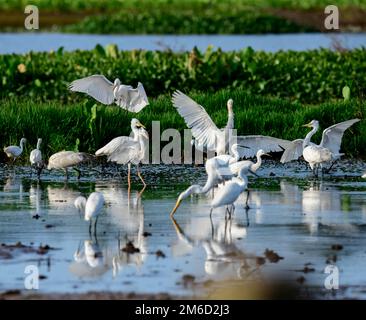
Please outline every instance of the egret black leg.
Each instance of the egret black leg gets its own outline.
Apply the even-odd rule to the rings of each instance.
[[[97,226],[98,216],[97,216],[94,223],[94,235],[96,238]]]
[[[327,169],[325,171],[326,174],[329,174],[334,165],[337,161],[338,160],[336,160],[332,162],[331,166]]]
[[[245,211],[247,223],[247,228],[249,226],[250,222],[249,221],[249,217],[248,213],[249,209],[246,209]]]
[[[80,180],[81,175],[81,171],[79,169],[75,168],[72,168],[77,172],[78,176],[77,174],[77,179]]]
[[[249,188],[247,191],[247,196],[245,204],[245,209],[250,209],[249,205],[248,204],[250,193]]]
[[[90,218],[89,229],[89,234],[91,238],[92,223],[92,220]]]

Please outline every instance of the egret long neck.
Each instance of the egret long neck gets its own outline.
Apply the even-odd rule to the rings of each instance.
[[[228,119],[225,129],[234,129],[234,113],[230,107],[228,110]]]
[[[318,126],[314,126],[312,130],[307,134],[303,142],[303,149],[309,145],[310,143],[311,138],[317,131],[318,130]]]
[[[141,157],[142,160],[145,159],[146,154],[148,153],[147,149],[148,145],[147,141],[139,134],[138,137],[140,145]]]
[[[22,139],[20,142],[20,148],[22,152],[23,150],[24,141]]]
[[[133,139],[134,141],[138,141],[139,139],[139,132],[138,128],[134,127],[131,127],[133,134]]]
[[[256,172],[258,170],[262,163],[262,160],[261,155],[257,155],[257,162],[253,164],[250,168],[253,172]]]
[[[243,189],[244,191],[245,189],[248,184],[248,179],[246,175],[241,171],[240,171],[238,176],[240,177],[241,181],[239,184],[240,184],[240,185]]]
[[[37,144],[37,148],[39,151],[41,144],[41,140],[38,140]]]

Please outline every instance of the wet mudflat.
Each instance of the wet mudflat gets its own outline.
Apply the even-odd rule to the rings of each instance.
[[[238,298],[265,297],[264,293],[252,288],[259,287],[264,291],[267,284],[278,280],[307,294],[322,298],[365,298],[366,282],[364,263],[366,256],[366,180],[359,178],[365,167],[362,162],[345,160],[335,166],[332,176],[316,179],[312,178],[303,163],[295,163],[284,166],[268,161],[258,173],[260,178],[250,177],[250,210],[244,210],[245,194],[239,199],[232,219],[225,219],[225,208],[218,209],[209,217],[211,194],[185,200],[171,221],[169,215],[178,194],[193,182],[205,183],[204,168],[185,166],[144,166],[143,173],[149,184],[143,194],[136,178],[129,200],[124,169],[120,177],[115,168],[106,169],[105,174],[84,168],[84,177],[78,182],[74,176],[66,183],[61,173],[45,173],[41,181],[29,176],[29,167],[0,167],[0,293],[15,289],[29,294],[24,288],[25,268],[31,264],[39,267],[39,290],[30,292],[42,294],[81,294],[89,292],[157,295],[164,293],[171,296],[226,298],[229,291]],[[103,192],[107,204],[98,222],[97,235],[89,235],[88,225],[72,204],[78,195],[88,195],[94,191]],[[328,274],[323,272],[330,265],[339,268],[339,290],[328,290],[323,286]]]

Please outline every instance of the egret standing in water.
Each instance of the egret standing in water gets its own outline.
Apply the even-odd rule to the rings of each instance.
[[[247,175],[250,171],[248,167],[243,167],[239,172],[238,177],[234,177],[221,188],[216,195],[212,201],[211,204],[210,217],[214,209],[220,207],[225,206],[231,206],[230,215],[235,209],[234,202],[239,198],[240,194],[247,190],[247,196],[245,204],[245,208],[249,210],[248,202],[249,198],[248,181]]]
[[[37,172],[38,180],[40,177],[40,175],[44,164],[42,158],[42,154],[40,148],[42,141],[42,140],[40,137],[37,142],[37,146],[36,149],[33,149],[30,154],[30,160],[31,166],[36,168]]]
[[[23,152],[25,141],[26,143],[26,139],[24,138],[23,137],[20,141],[20,146],[10,146],[6,147],[3,149],[7,156],[11,159],[13,159],[12,163],[13,162],[14,163],[18,157],[20,157]]]
[[[138,120],[134,118],[131,121],[131,128],[133,135],[133,137],[122,136],[115,138],[106,145],[100,149],[95,152],[95,156],[101,156],[105,155],[108,156],[108,161],[115,162],[118,164],[128,164],[128,191],[131,187],[131,164],[135,164],[137,167],[137,174],[143,184],[145,189],[146,184],[140,172],[139,164],[144,160],[147,153],[149,135],[145,129],[145,126]]]
[[[288,147],[291,141],[265,136],[258,135],[242,136],[232,136],[232,131],[234,127],[233,99],[229,99],[227,103],[228,115],[227,125],[223,129],[219,129],[207,113],[203,106],[200,105],[188,96],[177,90],[173,94],[172,101],[173,105],[185,121],[186,125],[190,128],[195,139],[195,143],[200,149],[207,148],[208,151],[215,151],[219,155],[224,155],[230,143],[234,141],[240,145],[244,145],[248,148],[240,150],[240,157],[253,157],[260,148],[267,152],[279,152]]]
[[[110,82],[104,75],[93,75],[72,82],[69,86],[69,90],[73,91],[85,93],[102,103],[108,105],[114,103],[127,110],[133,112],[140,112],[145,106],[149,104],[147,96],[143,86],[139,81],[136,89],[129,85],[123,85],[119,79],[115,79],[114,83]]]
[[[322,140],[318,146],[310,141],[312,137],[319,129],[319,123],[317,120],[313,120],[309,123],[303,126],[313,128],[306,136],[304,140],[300,139],[294,140],[289,148],[286,149],[281,159],[282,164],[283,163],[294,160],[303,155],[305,161],[309,163],[311,169],[316,176],[319,166],[323,168],[323,164],[333,161],[332,166],[326,171],[329,171],[333,165],[343,154],[339,153],[344,132],[356,122],[360,121],[360,119],[352,119],[331,126],[323,131]]]
[[[82,196],[77,197],[74,202],[75,207],[80,211],[84,210],[84,217],[85,221],[89,221],[90,222],[89,227],[89,232],[91,235],[92,227],[92,221],[94,218],[94,234],[96,234],[96,231],[97,221],[101,211],[104,205],[104,197],[102,193],[98,192],[94,192],[89,195],[88,199]]]

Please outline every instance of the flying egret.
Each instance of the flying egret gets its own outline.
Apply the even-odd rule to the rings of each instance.
[[[88,199],[82,196],[77,197],[74,202],[75,207],[79,210],[84,210],[85,215],[84,216],[85,221],[89,221],[90,222],[89,227],[89,232],[91,235],[92,225],[92,221],[94,218],[94,234],[96,234],[96,227],[98,218],[102,208],[103,208],[104,204],[104,197],[102,193],[98,192],[94,192],[89,195]]]
[[[23,151],[24,145],[26,141],[25,137],[20,140],[20,146],[13,146],[4,147],[4,149],[3,149],[7,156],[11,159],[13,159],[13,163],[15,162],[18,157],[20,157]]]
[[[230,172],[234,175],[238,175],[240,169],[244,167],[248,167],[251,171],[255,173],[260,167],[262,163],[262,156],[271,156],[263,151],[265,150],[259,149],[256,154],[257,162],[255,163],[249,160],[239,161],[229,164],[229,168]]]
[[[102,103],[108,105],[114,103],[124,109],[136,113],[142,110],[145,106],[149,104],[147,96],[143,86],[139,81],[136,89],[129,85],[123,85],[118,78],[112,83],[104,75],[93,75],[72,82],[69,86],[69,90],[73,91],[85,93]]]
[[[40,137],[37,142],[37,146],[36,149],[33,149],[30,154],[30,160],[31,166],[34,166],[37,170],[37,175],[39,179],[44,164],[42,160],[42,154],[40,148],[42,141],[42,140]]]
[[[231,211],[229,211],[230,214],[235,210],[234,203],[238,198],[240,194],[247,190],[247,196],[245,206],[246,209],[249,209],[248,203],[249,197],[249,191],[247,188],[248,184],[248,180],[247,175],[250,171],[248,167],[243,167],[239,172],[238,177],[234,177],[221,188],[216,195],[212,201],[211,204],[210,217],[214,209],[223,206],[227,206],[231,205]]]
[[[266,152],[279,152],[284,150],[291,142],[286,140],[265,136],[258,135],[240,136],[233,136],[232,132],[234,128],[234,123],[233,102],[231,98],[227,103],[228,111],[228,121],[226,127],[220,130],[217,127],[204,108],[188,96],[177,90],[173,93],[172,100],[173,105],[184,119],[187,126],[191,129],[193,137],[195,138],[195,144],[201,149],[205,147],[210,151],[214,151],[219,155],[225,154],[230,141],[235,141],[240,145],[244,145],[249,148],[240,150],[240,157],[254,157],[259,149],[262,149]]]
[[[131,186],[131,178],[130,174],[131,168],[131,164],[135,164],[137,167],[137,173],[145,188],[146,184],[140,172],[139,165],[142,162],[146,155],[148,145],[148,141],[149,137],[144,125],[138,120],[134,118],[131,121],[131,129],[133,133],[133,137],[122,136],[115,138],[106,145],[100,149],[95,152],[95,156],[101,156],[105,155],[108,156],[108,161],[115,162],[118,164],[128,164],[128,185],[129,191]]]
[[[356,122],[360,121],[360,119],[352,119],[331,126],[323,131],[322,139],[319,145],[314,144],[310,140],[313,135],[319,130],[319,123],[316,119],[303,126],[313,128],[306,136],[305,139],[295,139],[288,148],[287,148],[282,156],[281,161],[283,163],[298,159],[302,155],[309,164],[315,175],[315,170],[320,165],[322,168],[323,163],[334,161],[330,168],[328,169],[328,173],[335,161],[339,159],[341,155],[340,150],[342,140],[344,132]]]
[[[75,168],[75,166],[85,162],[90,161],[92,160],[94,156],[83,152],[66,151],[62,151],[52,155],[49,159],[48,165],[47,168],[48,170],[55,169],[64,169],[66,177],[67,180],[68,178],[68,168],[71,167],[78,173],[78,177],[76,178],[80,179],[81,173],[79,169]]]

